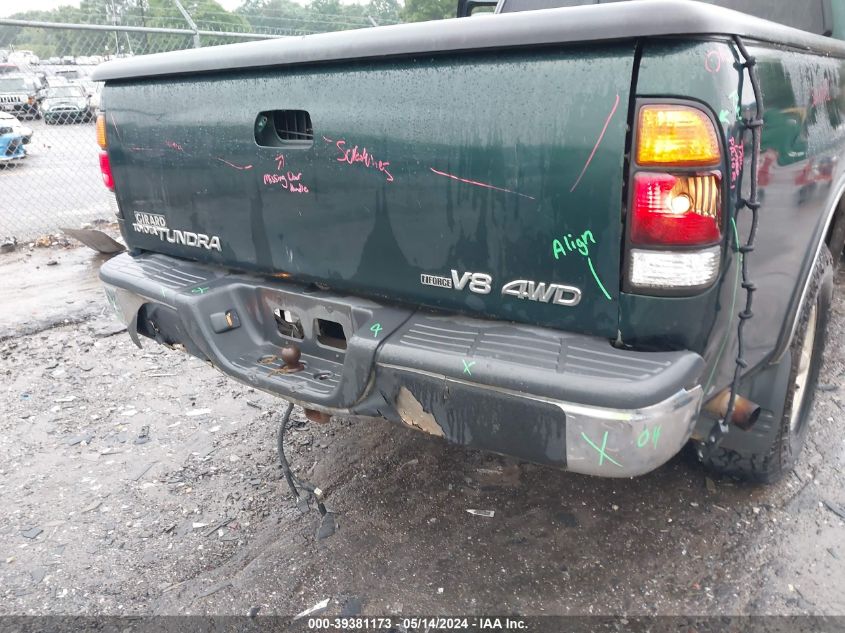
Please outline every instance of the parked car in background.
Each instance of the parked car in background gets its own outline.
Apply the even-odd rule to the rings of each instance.
[[[29,50],[17,50],[8,54],[9,61],[16,63],[20,66],[31,66],[38,65],[40,61],[39,57]]]
[[[87,79],[87,73],[81,69],[57,69],[54,74],[59,77],[61,77],[69,81],[78,81]]]
[[[23,140],[23,144],[27,144],[30,143],[33,133],[33,131],[30,127],[23,125],[19,119],[10,113],[0,111],[0,128],[5,128],[9,127],[12,129],[12,133],[20,135]]]
[[[34,77],[18,74],[0,75],[0,110],[22,115],[29,118],[40,118],[39,101],[40,101],[39,84]]]
[[[84,89],[78,85],[69,84],[64,86],[49,87],[44,93],[45,97],[41,106],[43,116],[46,123],[50,124],[74,122],[88,122],[93,118],[94,110]]]
[[[88,97],[91,108],[95,112],[100,108],[100,94],[103,86],[103,82],[97,82],[89,80],[83,80],[76,82],[72,82],[72,85],[78,85],[82,87]]]
[[[21,160],[26,157],[26,152],[23,138],[20,134],[15,132],[11,125],[7,125],[4,121],[0,121],[0,166],[4,167],[8,165]]]

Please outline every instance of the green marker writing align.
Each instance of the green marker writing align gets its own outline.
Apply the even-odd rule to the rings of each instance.
[[[577,252],[584,256],[589,256],[589,243],[596,244],[596,240],[590,230],[585,230],[580,237],[575,237],[570,233],[563,237],[563,241],[554,238],[552,245],[555,259],[559,259],[561,255],[565,256],[569,253]]]
[[[571,233],[564,236],[562,241],[558,239],[554,239],[552,243],[553,254],[556,260],[560,260],[561,256],[565,257],[569,254],[577,254],[586,258],[589,269],[597,285],[607,300],[612,300],[612,298],[599,277],[590,257],[590,244],[596,244],[595,238],[590,230],[586,230],[577,238]]]

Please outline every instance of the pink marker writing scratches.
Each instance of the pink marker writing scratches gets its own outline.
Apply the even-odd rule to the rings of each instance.
[[[620,100],[618,92],[616,95],[615,102],[607,118],[595,144],[581,172],[569,191],[573,192],[580,182],[592,160],[606,132],[610,122],[618,107]]]
[[[219,161],[235,169],[242,170],[247,170],[252,169],[253,165],[237,165],[219,157],[214,157]]]
[[[502,192],[517,195],[531,200],[535,200],[534,197],[511,190],[499,187],[493,185],[459,177],[455,175],[440,171],[433,168],[429,169],[436,175],[447,177],[454,180],[468,184]]]
[[[122,142],[122,137],[114,117],[112,113],[108,113],[112,123],[112,126],[119,140]]]

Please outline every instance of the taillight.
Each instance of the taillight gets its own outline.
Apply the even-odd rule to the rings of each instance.
[[[114,182],[108,154],[106,151],[101,151],[99,155],[99,160],[101,172],[105,186],[110,190],[114,191]]]
[[[107,151],[106,121],[104,113],[100,113],[97,117],[96,124],[96,128],[97,142],[101,150],[99,154],[99,161],[101,172],[105,186],[110,190],[114,192],[114,182],[109,157]]]
[[[701,110],[689,106],[675,105],[645,105],[640,108],[638,120],[638,143],[636,155],[637,163],[641,165],[702,166],[716,165],[722,160],[715,129],[710,118]]]
[[[96,136],[98,145],[102,150],[106,150],[108,145],[107,143],[106,122],[105,114],[99,113],[96,120]]]
[[[634,202],[630,238],[632,243],[640,245],[698,245],[718,242],[721,238],[721,212],[720,179],[718,174],[688,175],[642,172],[634,176]]]
[[[709,286],[718,276],[720,266],[723,218],[722,207],[722,154],[715,127],[710,116],[695,107],[682,105],[647,104],[640,107],[637,115],[636,146],[633,153],[627,258],[627,284],[632,291],[688,292]]]

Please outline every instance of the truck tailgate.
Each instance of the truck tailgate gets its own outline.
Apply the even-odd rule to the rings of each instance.
[[[623,173],[627,113],[634,60],[632,42],[323,64],[108,82],[104,93],[111,163],[129,246],[240,269],[318,282],[339,290],[415,304],[611,337],[617,332]],[[270,130],[260,130],[260,113],[270,113]]]

